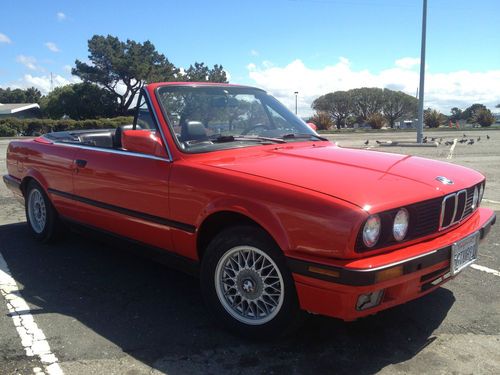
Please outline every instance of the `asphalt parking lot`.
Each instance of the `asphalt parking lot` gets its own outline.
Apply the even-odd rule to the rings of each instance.
[[[498,273],[468,267],[455,279],[423,298],[355,322],[347,323],[319,316],[310,316],[300,330],[292,337],[265,343],[244,340],[224,332],[207,316],[198,287],[198,280],[139,256],[137,252],[92,236],[75,233],[55,245],[41,245],[30,237],[26,226],[23,207],[16,202],[4,186],[0,183],[0,272],[8,268],[30,310],[36,325],[43,333],[43,340],[57,358],[60,370],[67,374],[242,374],[302,374],[306,373],[391,374],[500,374],[500,228],[497,222],[481,246],[478,264]],[[450,158],[450,146],[416,148],[378,147],[376,140],[414,140],[414,133],[371,134],[343,134],[329,136],[342,146],[364,148],[366,139],[376,152],[396,152],[424,156],[472,167],[484,173],[488,180],[483,205],[491,207],[500,215],[500,131],[475,131],[471,134],[482,139],[473,145],[457,144]],[[32,374],[48,371],[38,356],[28,356],[5,299],[0,295],[0,374]],[[5,174],[5,153],[7,141],[0,139],[0,174]],[[461,139],[463,132],[438,132],[437,137]]]

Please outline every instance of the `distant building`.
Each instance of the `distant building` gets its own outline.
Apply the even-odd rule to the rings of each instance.
[[[0,119],[3,118],[11,117],[23,119],[24,118],[41,118],[40,106],[35,103],[23,103],[1,104],[0,102]]]

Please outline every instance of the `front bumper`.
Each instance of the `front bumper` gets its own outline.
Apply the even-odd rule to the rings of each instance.
[[[348,321],[363,317],[422,296],[432,291],[451,278],[450,271],[451,248],[452,244],[478,231],[481,239],[485,238],[496,221],[495,212],[486,208],[480,208],[464,223],[439,237],[387,253],[354,260],[348,262],[331,260],[316,262],[304,259],[288,258],[288,263],[293,274],[300,303],[302,309],[315,313],[339,318]],[[382,298],[377,306],[363,310],[355,309],[359,295],[383,290]]]

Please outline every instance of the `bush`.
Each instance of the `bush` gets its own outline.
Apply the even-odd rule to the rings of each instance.
[[[386,120],[384,116],[380,113],[374,113],[370,115],[366,118],[366,123],[371,126],[372,129],[380,129],[386,124]]]
[[[445,118],[444,117],[439,111],[428,108],[428,109],[424,111],[424,122],[427,127],[432,128],[436,128],[438,127],[445,122]]]
[[[494,117],[489,109],[481,109],[475,114],[473,122],[478,124],[482,127],[488,127],[495,123],[495,117]]]
[[[4,124],[0,124],[0,137],[10,137],[17,136],[18,134],[16,130],[7,126]]]
[[[327,114],[323,112],[318,112],[312,117],[307,121],[316,124],[317,130],[327,130],[331,128],[334,124],[330,116]]]
[[[83,120],[79,121],[68,119],[55,120],[49,119],[26,119],[8,118],[0,119],[0,136],[13,136],[17,135],[32,136],[58,131],[80,130],[87,129],[97,129],[116,128],[117,126],[129,124],[133,123],[133,117],[120,116],[115,118],[103,119]]]

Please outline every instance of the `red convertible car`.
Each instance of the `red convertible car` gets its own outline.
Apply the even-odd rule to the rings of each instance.
[[[297,326],[304,311],[330,316],[350,321],[428,294],[476,260],[479,244],[496,220],[494,212],[480,206],[485,186],[485,176],[466,167],[416,157],[339,147],[320,136],[265,91],[247,86],[198,83],[157,83],[148,85],[142,90],[133,124],[115,129],[54,132],[31,140],[10,142],[7,153],[8,175],[4,176],[5,183],[24,202],[30,231],[40,241],[50,241],[60,233],[63,223],[74,223],[125,238],[160,251],[177,265],[200,275],[203,297],[216,319],[240,334],[257,337],[271,337]]]

